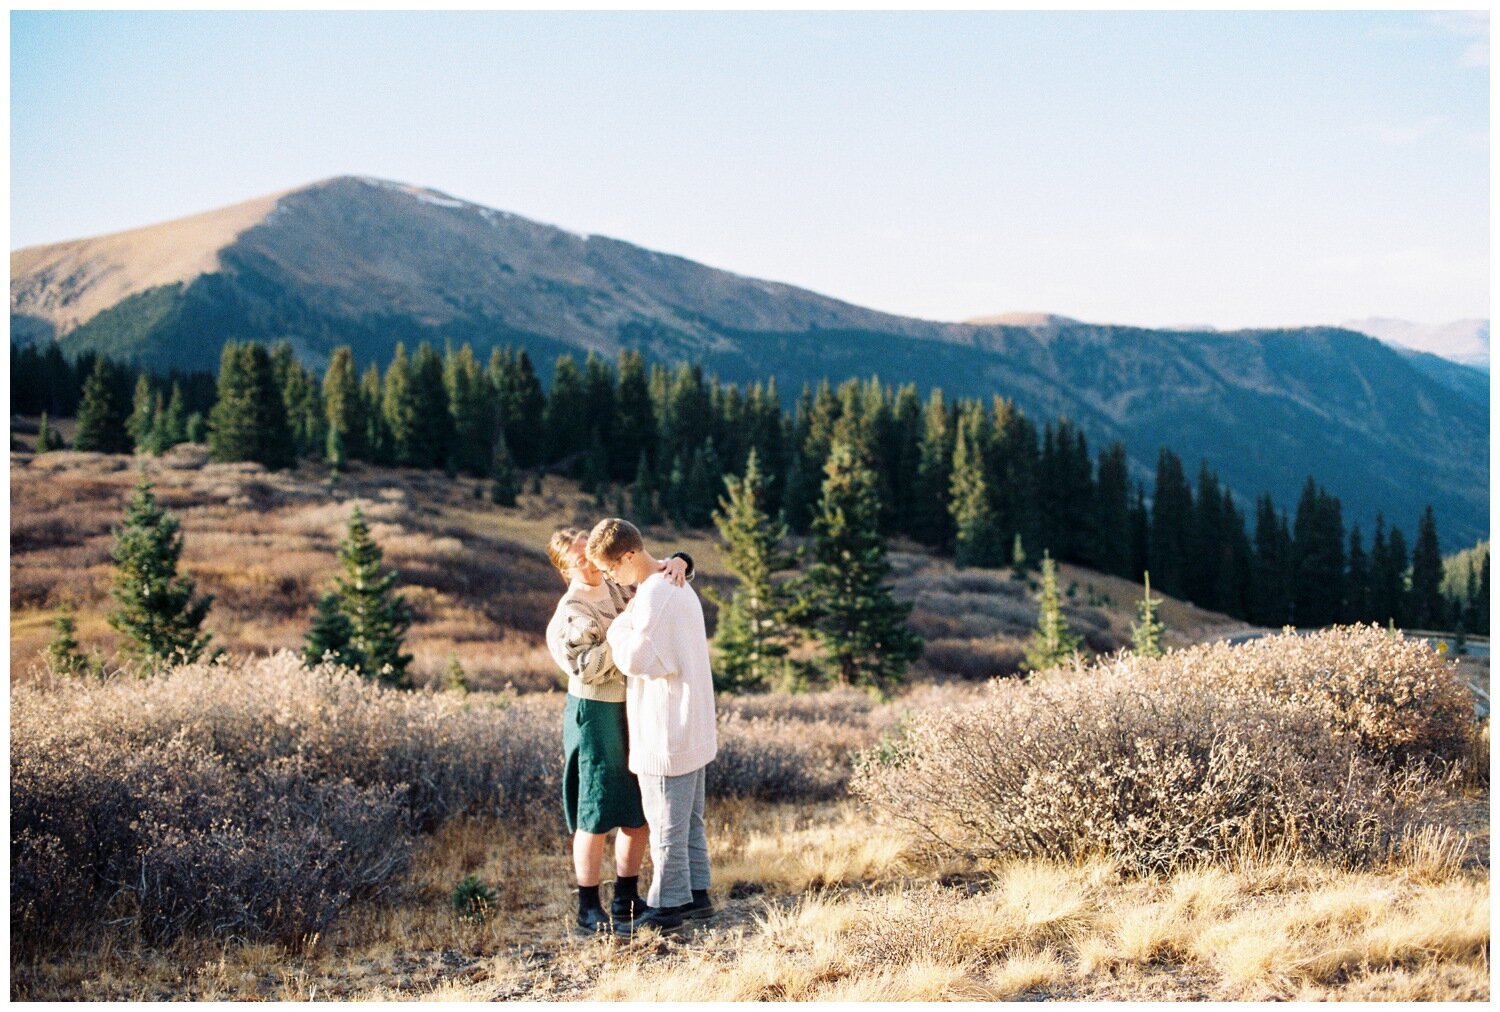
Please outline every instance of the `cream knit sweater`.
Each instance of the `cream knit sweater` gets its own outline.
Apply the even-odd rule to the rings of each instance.
[[[594,587],[576,579],[571,581],[547,627],[546,640],[549,651],[568,679],[568,692],[577,697],[608,702],[623,702],[626,698],[624,678],[616,668],[605,640],[605,631],[624,606],[625,594],[608,580]]]
[[[675,587],[657,573],[642,582],[634,598],[608,628],[607,639],[615,664],[626,677],[626,710],[630,744],[629,769],[639,775],[678,776],[695,771],[710,762],[717,754],[716,715],[705,623],[698,595],[689,587]]]

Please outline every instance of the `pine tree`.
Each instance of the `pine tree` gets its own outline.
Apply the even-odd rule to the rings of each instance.
[[[727,492],[713,518],[724,544],[724,560],[739,579],[739,588],[728,603],[709,591],[720,610],[713,643],[717,655],[713,668],[716,689],[741,692],[788,682],[786,661],[792,637],[787,618],[788,602],[785,588],[775,580],[775,574],[793,568],[794,558],[781,549],[788,533],[784,524],[769,517],[764,504],[765,483],[760,470],[757,450],[750,451],[743,477],[727,476],[724,480]]]
[[[809,532],[812,516],[808,503],[813,483],[803,464],[803,454],[794,447],[790,451],[786,474],[783,480],[783,502],[782,511],[791,530],[800,535]]]
[[[1433,509],[1429,504],[1420,518],[1417,536],[1411,557],[1410,624],[1418,629],[1439,630],[1446,628],[1447,616],[1441,589],[1443,568]]]
[[[162,420],[161,429],[158,441],[163,450],[168,449],[188,440],[188,421],[182,389],[179,383],[173,382],[170,395]]]
[[[76,638],[76,628],[71,606],[64,605],[54,619],[54,635],[46,649],[47,664],[53,672],[66,675],[79,675],[88,672],[91,666],[89,660],[79,652],[79,644]]]
[[[1018,581],[1025,580],[1028,572],[1028,557],[1024,547],[1022,535],[1018,532],[1014,536],[1011,554],[1011,578]]]
[[[606,484],[613,478],[628,478],[629,461],[634,459],[634,454],[623,461],[623,466],[615,469],[627,472],[616,474],[609,466],[611,462],[608,451],[616,426],[616,380],[613,367],[597,353],[590,351],[586,357],[583,372],[583,388],[585,405],[585,445],[591,449],[596,443],[600,448],[600,460],[605,466],[601,480]]]
[[[350,649],[354,628],[342,609],[339,594],[331,591],[325,593],[319,598],[313,623],[306,636],[302,658],[306,665],[313,666],[326,661],[350,668],[358,668],[358,661]],[[330,429],[330,439],[335,436],[337,430]]]
[[[1413,628],[1407,547],[1404,534],[1399,527],[1393,525],[1390,531],[1386,554],[1387,558],[1386,570],[1383,577],[1384,595],[1390,606],[1390,616],[1399,627]]]
[[[1042,509],[1039,497],[1040,456],[1035,425],[1010,399],[997,396],[992,400],[988,460],[986,465],[998,526],[1005,537],[1019,532],[1025,544],[1034,548],[1042,544],[1040,517]]]
[[[63,442],[60,434],[51,428],[47,411],[42,411],[39,423],[35,453],[40,454],[62,448]]]
[[[495,392],[497,420],[518,468],[529,469],[544,463],[546,397],[527,352],[502,353],[497,349],[491,356],[487,372]]]
[[[295,457],[310,456],[322,453],[326,445],[326,420],[321,397],[321,389],[311,373],[298,362],[289,340],[277,341],[271,350],[272,374],[281,396]]]
[[[207,420],[201,412],[195,411],[188,416],[186,424],[187,441],[197,445],[204,445],[207,440]]]
[[[1151,598],[1149,571],[1144,573],[1144,591],[1142,600],[1138,603],[1138,622],[1132,626],[1132,640],[1134,651],[1141,656],[1152,657],[1160,657],[1163,652],[1161,641],[1166,626],[1160,621],[1158,610],[1162,600]]]
[[[483,475],[491,469],[493,461],[493,408],[489,385],[467,342],[458,352],[447,355],[444,364],[444,379],[451,417],[452,441],[450,456],[455,469],[471,475]]]
[[[579,472],[579,487],[582,492],[598,495],[608,485],[609,475],[609,467],[603,440],[598,432],[594,432],[591,437],[592,442],[584,456]]]
[[[287,421],[284,401],[275,381],[271,359],[265,348],[259,344],[227,342],[222,350],[217,398],[209,417],[209,449],[214,459],[222,461],[256,461],[271,469],[289,467],[295,463],[295,444]]]
[[[679,527],[689,527],[688,480],[687,472],[680,454],[673,458],[672,466],[667,482],[664,509],[671,521]]]
[[[347,454],[343,432],[338,428],[330,426],[327,431],[326,445],[324,457],[334,473],[342,471],[347,466]]]
[[[895,529],[910,536],[914,535],[919,522],[914,498],[919,485],[920,445],[923,429],[923,409],[914,384],[906,384],[899,388],[890,410],[890,447],[888,451]]]
[[[1098,532],[1098,566],[1105,573],[1125,577],[1131,576],[1129,479],[1126,449],[1122,442],[1116,441],[1100,453],[1098,460],[1096,492],[1096,528]]]
[[[617,480],[630,478],[629,461],[649,457],[655,451],[657,422],[651,398],[644,357],[639,351],[621,351],[618,367],[618,384],[613,425],[608,431],[610,460],[615,469],[611,476]]]
[[[705,527],[711,522],[717,497],[713,489],[722,482],[723,468],[716,451],[713,437],[709,437],[693,454],[686,481],[685,498],[685,514],[689,525],[693,527]]]
[[[1237,618],[1247,618],[1251,608],[1253,569],[1253,553],[1244,518],[1236,506],[1232,493],[1226,486],[1222,492],[1221,521],[1222,540],[1220,548],[1220,561],[1215,589],[1215,595],[1225,613]]]
[[[1194,512],[1191,489],[1184,475],[1180,460],[1168,449],[1162,448],[1159,453],[1151,522],[1149,553],[1152,569],[1157,571],[1162,592],[1175,597],[1186,597],[1189,535],[1192,529]]]
[[[119,380],[115,370],[103,356],[94,358],[93,368],[83,386],[74,445],[75,450],[108,453],[129,453],[134,446],[126,427],[129,415],[119,389]]]
[[[323,404],[329,436],[328,446],[332,447],[335,432],[346,457],[351,459],[369,460],[367,407],[356,371],[352,350],[346,345],[334,349],[323,380]]]
[[[421,423],[417,382],[403,343],[397,342],[391,362],[386,371],[381,396],[381,415],[388,441],[391,462],[399,465],[415,467],[428,466],[424,454],[424,438],[418,430]]]
[[[362,374],[360,382],[360,397],[366,425],[365,445],[366,455],[365,459],[372,463],[387,464],[393,462],[394,449],[384,410],[384,382],[376,363],[371,363]]]
[[[1210,611],[1224,611],[1224,606],[1217,593],[1224,546],[1226,542],[1222,512],[1223,501],[1217,478],[1204,459],[1201,463],[1191,525],[1188,535],[1185,580],[1186,597],[1197,605]]]
[[[445,691],[451,692],[461,695],[466,695],[469,691],[468,680],[464,669],[456,654],[450,652],[443,682]]]
[[[143,372],[138,374],[132,400],[132,410],[126,421],[126,430],[131,440],[134,452],[139,453],[149,452],[149,446],[153,414],[153,392],[147,374]]]
[[[1478,634],[1488,636],[1490,632],[1490,618],[1489,603],[1490,591],[1489,582],[1490,554],[1487,549],[1481,557],[1477,591],[1472,597],[1475,618],[1473,622],[1474,632]]]
[[[954,562],[959,569],[965,566],[998,567],[1005,564],[1005,545],[996,521],[985,473],[983,448],[984,430],[983,409],[977,404],[971,404],[960,413],[953,457],[949,508],[954,530]]]
[[[830,447],[812,545],[813,562],[808,571],[800,616],[821,642],[825,652],[824,667],[842,685],[862,685],[884,695],[902,680],[907,665],[921,654],[922,642],[905,624],[912,605],[895,602],[886,580],[891,570],[879,532],[874,475],[852,445],[838,441]]]
[[[212,595],[194,597],[195,581],[177,573],[183,542],[177,519],[157,504],[151,483],[143,473],[127,506],[123,525],[115,530],[111,555],[115,569],[111,594],[117,605],[108,615],[109,624],[126,636],[124,651],[150,669],[165,663],[192,663],[199,658],[211,637],[200,629],[212,603]]]
[[[635,480],[631,488],[630,515],[638,527],[649,526],[660,522],[660,514],[657,507],[653,476],[646,450],[641,450]]]
[[[383,552],[372,538],[360,508],[356,504],[350,519],[347,536],[339,545],[338,556],[343,572],[334,579],[337,609],[349,622],[348,642],[340,651],[350,665],[366,678],[377,679],[389,687],[408,688],[412,685],[407,669],[412,657],[401,652],[412,617],[403,598],[392,590],[398,574],[382,571]],[[320,618],[325,609],[320,601]]]
[[[414,409],[413,429],[408,447],[411,466],[429,468],[449,467],[453,435],[453,424],[444,377],[443,361],[429,342],[420,344],[411,364],[411,387]]]
[[[1055,563],[1045,549],[1042,564],[1038,625],[1025,651],[1024,669],[1033,672],[1044,670],[1062,663],[1077,653],[1081,641],[1071,633],[1062,612],[1057,585]]]
[[[1360,528],[1357,523],[1351,527],[1347,557],[1346,587],[1344,621],[1348,623],[1364,622],[1371,620],[1369,562],[1363,548]]]
[[[520,489],[520,483],[504,434],[501,432],[496,434],[491,469],[490,499],[494,504],[508,508],[515,507]]]
[[[1320,627],[1339,621],[1344,609],[1345,585],[1344,538],[1339,501],[1330,496],[1309,477],[1302,491],[1293,526],[1292,557],[1292,590],[1293,612],[1296,624],[1304,628]]]
[[[561,462],[587,450],[589,445],[589,407],[582,373],[572,355],[562,354],[556,360],[542,425],[546,435],[546,463]],[[703,415],[696,420],[701,425]]]
[[[1128,521],[1130,573],[1146,571],[1150,565],[1149,551],[1150,537],[1150,512],[1146,503],[1143,483],[1138,481],[1130,504]]]

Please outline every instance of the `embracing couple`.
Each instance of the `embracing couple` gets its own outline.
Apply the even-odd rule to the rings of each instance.
[[[589,533],[567,527],[552,534],[547,554],[568,585],[546,630],[549,651],[567,676],[568,691],[563,730],[564,751],[563,798],[578,885],[578,929],[628,935],[641,928],[676,929],[686,919],[711,917],[709,858],[704,821],[705,769],[717,752],[715,709],[705,624],[700,600],[689,586],[693,560],[682,552],[660,562],[647,552],[638,529],[623,519],[601,520]],[[609,831],[618,830],[614,846],[616,877],[609,918],[599,900],[600,868]],[[644,902],[638,893],[638,875],[649,842],[654,874]]]

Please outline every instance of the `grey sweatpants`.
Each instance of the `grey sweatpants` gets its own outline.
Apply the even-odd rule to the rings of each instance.
[[[704,821],[705,766],[691,773],[670,777],[643,774],[638,777],[643,807],[649,826],[650,849],[655,873],[645,901],[652,907],[672,907],[692,902],[691,890],[707,890],[710,886],[709,856]]]

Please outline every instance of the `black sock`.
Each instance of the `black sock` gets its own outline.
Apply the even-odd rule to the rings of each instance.
[[[614,888],[614,898],[621,900],[635,900],[639,898],[638,887],[639,876],[617,876]]]
[[[578,888],[578,904],[580,913],[600,906],[599,895],[599,886],[580,886]]]
[[[691,892],[694,903],[702,903],[708,901],[708,890],[706,889],[700,890],[694,888]]]

